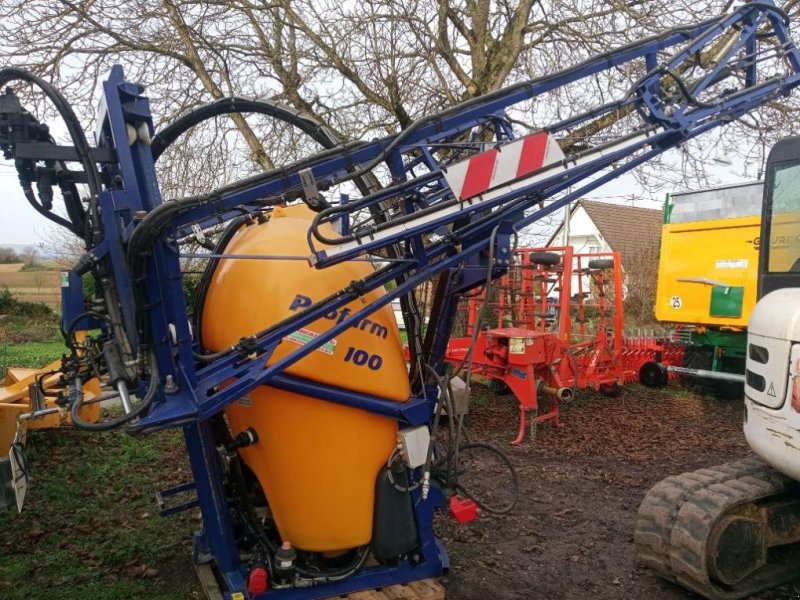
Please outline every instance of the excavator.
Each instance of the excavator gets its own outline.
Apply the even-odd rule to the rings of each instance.
[[[433,528],[434,513],[445,509],[464,522],[480,509],[508,512],[514,500],[499,504],[476,493],[462,477],[464,457],[498,450],[465,440],[456,414],[445,352],[460,300],[507,272],[520,230],[662,153],[790,94],[800,83],[800,52],[789,34],[789,17],[770,0],[731,4],[723,14],[640,40],[555,73],[524,81],[422,117],[397,134],[368,141],[341,142],[327,128],[302,113],[267,100],[232,97],[201,106],[156,131],[146,92],[115,65],[103,85],[92,145],[68,101],[53,85],[23,68],[0,68],[0,87],[19,81],[45,95],[65,122],[72,144],[59,144],[10,86],[0,94],[0,149],[17,170],[24,195],[32,208],[82,239],[86,251],[62,280],[65,356],[55,371],[57,397],[47,399],[71,416],[73,426],[89,431],[121,430],[142,435],[173,427],[183,431],[193,479],[159,494],[163,515],[199,507],[203,526],[194,536],[193,562],[229,600],[314,600],[439,577],[449,569],[448,554]],[[162,199],[156,161],[179,136],[203,121],[234,113],[258,113],[294,126],[325,149],[306,158],[191,197]],[[620,72],[636,78],[592,110],[561,105],[553,122],[540,123],[534,107],[558,97],[557,91],[591,90],[599,76],[618,82]],[[119,410],[94,422],[81,416],[94,399],[83,389],[93,379],[116,395]],[[188,303],[181,262],[191,257],[207,264],[192,304]],[[421,283],[436,279],[430,314],[421,315],[414,292]],[[31,465],[20,465],[17,447],[9,456],[14,490],[22,490]],[[408,359],[390,306],[399,298],[409,342]],[[493,488],[515,487],[513,470]]]
[[[749,319],[745,380],[744,436],[756,456],[667,478],[655,485],[645,496],[638,513],[634,536],[638,562],[661,576],[712,600],[742,598],[800,575],[800,137],[790,137],[777,142],[767,158],[759,239],[758,301]]]

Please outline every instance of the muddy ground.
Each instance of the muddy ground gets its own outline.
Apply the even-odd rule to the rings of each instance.
[[[617,399],[585,394],[563,409],[564,428],[541,426],[535,442],[516,447],[509,446],[517,427],[517,409],[511,396],[494,396],[481,386],[475,386],[469,431],[471,442],[489,441],[506,450],[517,471],[521,489],[518,506],[507,516],[485,516],[465,526],[440,518],[436,525],[452,557],[447,586],[447,600],[575,599],[609,600],[614,599],[678,600],[695,596],[634,567],[633,527],[639,504],[650,486],[667,476],[740,458],[749,453],[741,432],[742,402],[719,401],[676,389],[655,392],[632,385]],[[200,523],[195,510],[169,519],[160,518],[153,502],[154,491],[186,481],[189,475],[184,446],[178,432],[134,438],[116,433],[99,435],[68,431],[43,431],[32,434],[28,447],[33,478],[26,509],[19,517],[10,510],[0,516],[0,600],[198,600],[202,595],[191,565],[190,534]],[[483,485],[502,493],[508,480],[493,478],[484,463],[480,472],[463,478],[470,486]],[[759,600],[800,599],[800,582],[760,594]]]
[[[451,554],[452,565],[447,585],[448,600],[585,599],[601,600],[622,598],[664,600],[698,597],[634,566],[633,528],[638,506],[649,488],[664,477],[741,458],[749,452],[741,431],[743,402],[721,401],[678,390],[655,392],[634,385],[618,399],[587,396],[567,407],[563,415],[564,427],[540,426],[536,441],[516,447],[505,446],[519,476],[521,492],[517,508],[509,515],[484,517],[468,525],[439,524],[440,531]],[[493,398],[471,414],[471,439],[489,439],[505,445],[516,430],[517,409],[510,397]],[[763,600],[800,598],[800,584],[790,584],[756,596]]]

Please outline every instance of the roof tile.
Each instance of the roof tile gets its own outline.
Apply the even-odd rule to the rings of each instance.
[[[622,253],[623,263],[626,255],[631,255],[648,249],[660,242],[663,220],[663,214],[662,210],[615,204],[589,200],[581,200],[577,203],[582,205],[602,235],[613,250]]]

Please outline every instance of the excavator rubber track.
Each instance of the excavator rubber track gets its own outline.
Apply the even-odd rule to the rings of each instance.
[[[654,571],[658,576],[689,589],[711,600],[726,600],[742,598],[797,577],[800,570],[800,552],[794,545],[769,550],[767,563],[734,585],[723,584],[712,576],[710,549],[709,543],[721,518],[735,511],[747,510],[770,498],[779,497],[796,489],[797,483],[782,475],[755,457],[670,477],[658,483],[648,492],[639,509],[634,536],[638,564]]]

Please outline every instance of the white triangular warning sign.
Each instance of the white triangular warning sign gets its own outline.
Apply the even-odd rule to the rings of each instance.
[[[775,389],[774,384],[775,383],[771,382],[767,392],[768,396],[775,397],[776,397],[776,393]]]

